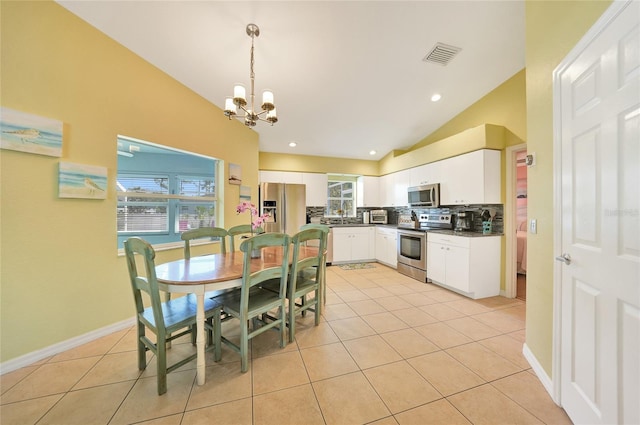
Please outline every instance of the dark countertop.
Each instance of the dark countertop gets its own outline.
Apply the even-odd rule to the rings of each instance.
[[[481,237],[500,236],[504,235],[501,233],[497,233],[483,234],[482,232],[470,231],[457,231],[446,229],[431,229],[426,231],[428,233],[430,232],[448,235],[466,237]],[[344,224],[329,224],[329,227],[333,228],[336,227],[379,227],[391,229],[398,229],[397,224],[375,224],[353,223],[346,223]],[[414,229],[401,229],[404,230],[416,230]]]

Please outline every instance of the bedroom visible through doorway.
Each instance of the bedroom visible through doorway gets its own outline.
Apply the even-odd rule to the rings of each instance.
[[[516,240],[517,245],[516,256],[516,265],[517,281],[516,298],[526,300],[526,277],[527,261],[526,257],[527,251],[527,167],[525,161],[527,153],[527,149],[515,152],[516,158],[516,201]]]

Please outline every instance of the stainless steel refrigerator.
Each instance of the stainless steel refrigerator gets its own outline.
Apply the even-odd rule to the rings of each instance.
[[[302,184],[268,183],[261,183],[259,195],[260,211],[261,214],[269,213],[270,217],[266,221],[264,228],[266,232],[277,232],[292,235],[298,232],[301,226],[306,223],[306,186]]]

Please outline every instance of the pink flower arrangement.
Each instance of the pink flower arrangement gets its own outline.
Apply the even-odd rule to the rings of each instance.
[[[269,216],[269,214],[265,214],[259,215],[258,211],[256,207],[253,203],[246,201],[242,201],[236,208],[237,214],[243,213],[249,210],[251,217],[251,221],[252,231],[258,228],[260,228]]]

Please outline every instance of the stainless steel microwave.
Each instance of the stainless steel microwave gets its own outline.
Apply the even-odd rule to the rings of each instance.
[[[408,204],[412,207],[440,207],[440,186],[438,182],[434,184],[430,184],[412,187],[408,187]]]

